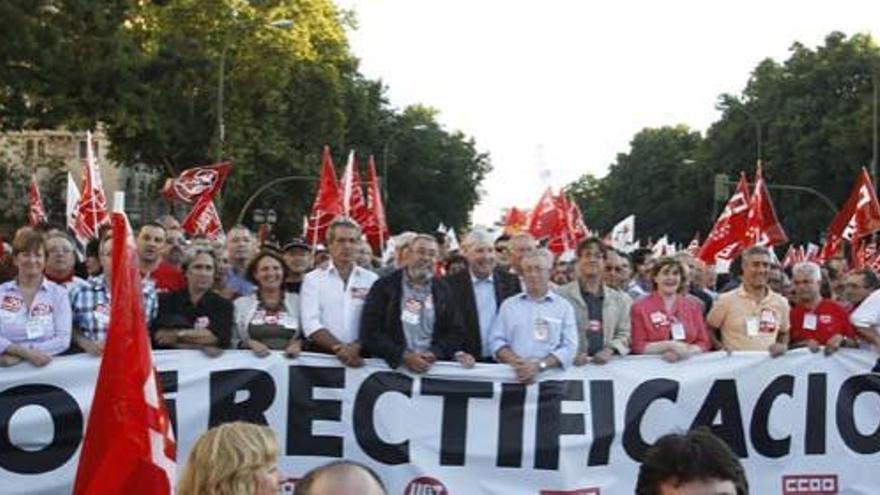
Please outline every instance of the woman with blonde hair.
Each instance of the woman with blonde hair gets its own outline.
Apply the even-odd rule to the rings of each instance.
[[[277,464],[279,449],[277,441],[272,430],[267,427],[245,422],[231,422],[212,428],[202,435],[190,451],[186,468],[179,481],[177,495],[274,495],[279,492],[280,475]]]

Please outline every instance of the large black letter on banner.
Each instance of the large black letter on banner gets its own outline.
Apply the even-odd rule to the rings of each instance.
[[[557,470],[559,466],[559,439],[562,434],[585,434],[585,423],[583,414],[562,414],[562,401],[584,401],[583,380],[548,380],[539,383],[539,397],[535,441],[535,456],[534,465],[535,469]]]
[[[810,455],[825,455],[826,449],[827,392],[827,375],[820,373],[810,373],[808,377],[808,388],[806,409],[805,454]]]
[[[178,371],[163,371],[158,373],[158,378],[165,402],[166,408],[172,424],[172,428],[175,438],[179,438],[177,426],[176,394],[178,390]]]
[[[590,381],[590,410],[592,417],[592,425],[593,439],[588,458],[588,466],[606,465],[609,463],[610,449],[616,433],[614,411],[614,394],[613,381],[609,380]]]
[[[714,382],[704,402],[690,427],[704,426],[708,427],[712,433],[725,441],[728,445],[739,457],[744,458],[748,456],[745,442],[743,421],[735,381],[731,379],[722,379]],[[720,411],[721,423],[716,425],[712,423]]]
[[[289,373],[288,422],[287,455],[343,457],[343,438],[338,436],[320,435],[312,435],[312,423],[317,420],[340,421],[342,401],[336,400],[319,400],[314,398],[313,392],[314,388],[345,388],[345,367],[325,367],[291,366]]]
[[[525,385],[517,383],[503,383],[502,388],[501,400],[499,406],[499,428],[497,458],[497,467],[512,467],[517,468],[521,467],[523,447],[524,408],[526,392]]]
[[[209,426],[213,427],[228,422],[243,421],[265,425],[269,424],[265,415],[274,400],[276,393],[276,388],[271,375],[264,371],[252,369],[231,369],[209,373],[210,402]],[[240,391],[246,391],[248,395],[246,399],[240,402],[235,402],[236,393]]]
[[[443,403],[440,464],[461,466],[465,464],[468,409],[468,403],[470,398],[493,398],[493,382],[484,382],[445,380],[426,378],[422,380],[421,394],[427,396],[440,396],[444,398]]]
[[[0,393],[0,467],[14,473],[23,474],[38,474],[54,470],[62,466],[73,456],[82,440],[83,430],[83,416],[75,399],[63,389],[50,385],[23,385],[11,388]],[[23,450],[12,444],[10,437],[10,421],[16,411],[30,405],[40,406],[48,410],[52,418],[54,430],[52,441],[48,446],[38,451]]]
[[[641,435],[640,428],[643,417],[649,406],[655,401],[664,398],[676,403],[679,389],[679,382],[668,379],[653,379],[640,384],[632,393],[627,403],[625,411],[625,423],[623,435],[623,446],[629,456],[637,462],[642,462],[645,451],[651,446],[644,441]]]
[[[364,380],[357,394],[354,407],[353,428],[358,444],[365,453],[377,461],[389,465],[405,464],[409,462],[409,440],[395,444],[391,444],[382,440],[377,433],[374,421],[374,408],[382,394],[389,392],[396,392],[408,397],[412,397],[413,379],[401,373],[384,371],[374,373]]]
[[[854,405],[857,397],[863,393],[870,392],[880,394],[880,375],[865,374],[853,376],[847,379],[841,386],[836,406],[837,426],[842,439],[851,450],[864,455],[874,454],[880,451],[880,423],[873,433],[863,436],[856,427]],[[873,420],[880,418],[876,411],[871,411],[869,418]]]
[[[790,375],[781,375],[772,381],[764,390],[759,397],[754,409],[750,426],[750,434],[755,450],[762,455],[771,458],[778,458],[790,454],[791,435],[778,439],[772,438],[769,431],[769,423],[770,413],[776,398],[781,395],[793,396],[794,377]]]

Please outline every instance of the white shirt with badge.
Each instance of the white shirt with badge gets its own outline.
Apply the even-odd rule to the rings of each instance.
[[[343,343],[358,341],[362,309],[368,293],[373,284],[379,278],[376,274],[355,264],[349,276],[347,284],[343,281],[334,265],[330,261],[326,268],[318,268],[305,275],[300,291],[300,297],[302,324],[306,336],[310,336],[320,329],[325,328]]]

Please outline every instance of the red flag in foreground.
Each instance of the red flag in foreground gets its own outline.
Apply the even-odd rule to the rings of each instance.
[[[840,249],[844,240],[852,242],[880,230],[880,208],[873,184],[866,169],[862,168],[849,197],[830,225],[827,237],[819,256],[822,261],[828,260],[836,254]]]
[[[763,176],[762,168],[759,162],[756,174],[754,190],[749,202],[749,209],[746,234],[746,247],[757,246],[766,246],[770,247],[788,242],[787,236],[777,217],[767,188]]]
[[[220,191],[231,168],[231,162],[222,162],[216,164],[191,168],[184,171],[177,177],[167,179],[161,191],[162,196],[169,201],[179,201],[189,204],[196,203],[204,194],[212,198]]]
[[[199,235],[204,235],[211,240],[215,240],[223,234],[223,229],[221,220],[214,204],[212,196],[206,193],[202,195],[182,224],[181,227],[183,231],[192,236]]]
[[[107,203],[97,162],[94,156],[91,132],[87,132],[86,141],[86,158],[83,163],[83,172],[81,194],[76,207],[76,216],[74,226],[74,233],[82,245],[89,240],[98,237],[98,231],[101,226],[109,223],[109,216],[107,210]]]
[[[329,225],[335,218],[343,213],[339,185],[331,158],[329,147],[325,145],[322,160],[322,167],[319,185],[308,221],[308,227],[306,233],[306,239],[313,246],[324,241],[326,231]]]
[[[364,226],[364,233],[374,252],[381,255],[383,250],[385,241],[389,238],[389,231],[386,221],[384,205],[382,199],[373,156],[371,155],[368,160],[367,181],[367,199],[368,219]]]
[[[127,220],[123,213],[114,213],[112,219],[113,237],[112,258],[112,305],[107,339],[90,413],[74,487],[73,494],[169,494],[173,492],[176,449],[170,422],[153,365],[142,303],[140,278]]]
[[[40,193],[36,176],[32,174],[28,193],[29,205],[29,222],[31,226],[36,226],[48,223],[47,220],[47,215],[44,208]]]
[[[731,196],[699,251],[698,257],[706,263],[711,265],[716,263],[716,258],[731,260],[742,250],[745,237],[749,210],[749,199],[748,184],[744,172],[740,178],[733,195]]]

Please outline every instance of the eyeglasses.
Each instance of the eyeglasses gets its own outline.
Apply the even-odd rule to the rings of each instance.
[[[499,253],[504,253],[509,251],[510,250],[506,247],[495,247],[495,251]]]

